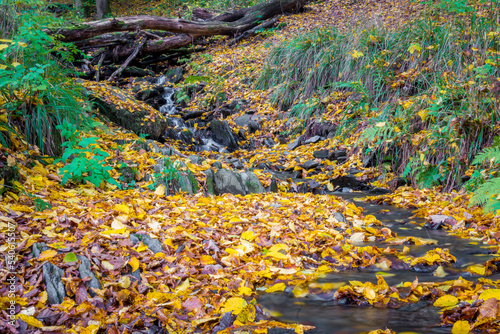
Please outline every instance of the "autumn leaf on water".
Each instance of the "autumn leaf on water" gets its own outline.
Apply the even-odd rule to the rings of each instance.
[[[433,305],[437,307],[448,307],[456,305],[459,302],[458,298],[452,295],[444,295],[436,300]]]

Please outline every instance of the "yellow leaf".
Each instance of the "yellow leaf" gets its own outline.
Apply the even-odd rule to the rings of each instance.
[[[450,295],[444,295],[436,300],[433,305],[437,307],[448,307],[456,305],[459,301],[457,297]]]
[[[39,261],[43,261],[51,258],[57,255],[59,253],[56,250],[50,249],[40,253],[40,254],[38,258]]]
[[[47,301],[48,296],[46,291],[42,291],[39,295],[39,302],[43,304]]]
[[[363,54],[363,53],[359,51],[355,50],[353,50],[352,54],[351,52],[352,57],[356,60],[364,55]]]
[[[367,299],[372,300],[376,298],[376,294],[374,290],[370,287],[365,287],[363,294]]]
[[[485,301],[491,298],[495,298],[498,300],[500,300],[500,289],[489,289],[483,292],[479,295],[479,299],[481,299]]]
[[[96,334],[98,331],[100,327],[99,325],[89,325],[81,330],[81,334]]]
[[[139,260],[135,257],[131,257],[131,258],[128,262],[128,263],[131,267],[132,268],[132,272],[133,272],[139,269],[139,264],[140,266]]]
[[[273,292],[280,292],[285,290],[286,286],[285,284],[281,282],[274,285],[273,286],[266,289],[266,292],[270,293]]]
[[[245,296],[249,296],[252,295],[253,291],[251,288],[244,286],[240,286],[238,289],[238,293]]]
[[[0,51],[7,48],[8,47],[10,46],[7,44],[0,44]]]
[[[27,323],[27,324],[37,328],[39,328],[43,327],[43,323],[32,316],[29,316],[25,314],[19,314],[18,317],[20,319]]]
[[[387,122],[378,122],[380,123],[376,123],[375,126],[378,127],[384,127],[386,123]]]
[[[208,265],[216,263],[212,256],[208,255],[202,255],[200,258],[200,262],[205,265]]]
[[[459,320],[461,321],[457,321],[453,326],[452,330],[452,334],[469,334],[471,330],[469,322],[468,322],[464,320]]]
[[[228,299],[227,299],[225,303],[223,308],[222,313],[233,311],[233,314],[237,315],[238,314],[244,309],[247,304],[247,302],[243,299],[239,297],[232,297]]]
[[[122,276],[119,280],[119,284],[122,288],[126,289],[130,286],[131,282],[130,277],[126,276]]]
[[[250,304],[247,304],[238,315],[236,321],[238,321],[243,324],[247,323],[252,322],[255,320],[256,311],[254,305]]]
[[[130,214],[130,209],[127,205],[123,204],[116,204],[113,208],[113,210],[121,212],[126,214]]]
[[[241,234],[241,238],[243,239],[251,242],[252,241],[256,238],[256,236],[254,232],[250,230],[247,230]]]
[[[163,185],[159,185],[156,189],[154,193],[157,195],[162,196],[166,195],[165,194],[165,186]]]

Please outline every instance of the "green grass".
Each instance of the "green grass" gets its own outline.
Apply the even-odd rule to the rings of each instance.
[[[338,136],[346,137],[358,130],[363,131],[358,144],[368,153],[376,150],[379,162],[390,161],[394,170],[409,177],[420,186],[445,185],[448,190],[460,185],[460,177],[481,149],[492,144],[494,136],[499,134],[500,104],[495,88],[500,84],[500,34],[496,16],[480,17],[475,11],[466,15],[439,12],[435,15],[405,25],[393,31],[377,26],[358,27],[345,35],[332,28],[317,29],[277,46],[268,56],[264,69],[255,86],[260,89],[271,89],[271,99],[279,107],[290,110],[293,117],[306,118],[328,115],[328,105],[338,103],[342,97],[350,102],[343,114],[331,119],[339,125]]]
[[[69,77],[75,73],[71,64],[74,49],[68,44],[58,42],[41,30],[51,24],[59,24],[55,19],[43,11],[44,6],[43,2],[27,0],[23,2],[13,2],[9,0],[0,0],[0,8],[8,6],[9,11],[2,12],[0,19],[0,26],[11,26],[12,30],[2,32],[0,46],[0,97],[2,116],[2,130],[1,139],[2,145],[9,146],[16,142],[13,137],[19,136],[28,143],[38,146],[42,154],[55,156],[62,152],[61,144],[62,140],[61,134],[57,127],[66,121],[76,124],[82,124],[84,93]]]

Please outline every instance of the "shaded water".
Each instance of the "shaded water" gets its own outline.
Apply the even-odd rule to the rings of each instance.
[[[410,331],[420,333],[450,333],[452,329],[439,327],[440,321],[438,311],[430,302],[422,301],[416,304],[407,305],[397,309],[389,309],[343,305],[332,299],[335,290],[323,292],[318,295],[309,295],[304,298],[295,298],[291,292],[265,294],[259,297],[259,303],[268,310],[282,314],[276,317],[283,322],[296,322],[316,326],[314,333],[337,334],[353,334],[378,329],[389,328],[397,332]],[[435,282],[452,280],[461,276],[472,281],[477,280],[478,276],[472,276],[464,269],[473,264],[480,264],[494,257],[488,247],[472,244],[470,240],[454,237],[441,230],[430,230],[423,227],[424,220],[411,218],[412,214],[409,210],[399,208],[366,203],[357,199],[362,193],[344,193],[336,195],[352,201],[358,206],[363,207],[365,215],[372,214],[400,237],[413,236],[437,241],[436,245],[409,246],[411,256],[421,256],[433,248],[446,248],[458,259],[452,268],[444,268],[448,275],[444,277],[435,277],[432,272],[418,272],[414,269],[410,270],[390,270],[385,272],[391,275],[383,277],[389,285],[396,285],[402,282],[410,282],[418,278],[419,282]],[[378,270],[357,270],[329,274],[324,278],[320,279],[317,283],[346,283],[352,280],[376,283],[376,277]],[[364,242],[358,246],[374,245],[386,247],[386,243]],[[394,248],[401,248],[405,246],[390,246]],[[489,276],[493,279],[499,276]]]

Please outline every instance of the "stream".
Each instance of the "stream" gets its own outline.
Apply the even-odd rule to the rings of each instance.
[[[274,317],[283,322],[298,323],[315,326],[316,329],[306,332],[312,334],[356,334],[372,330],[388,328],[397,332],[428,333],[451,333],[451,328],[440,327],[440,317],[438,311],[430,301],[421,301],[415,304],[409,304],[397,309],[344,305],[332,299],[336,289],[315,294],[310,294],[303,298],[295,298],[291,292],[271,293],[259,295],[258,302],[275,316]],[[494,257],[489,247],[473,244],[469,239],[462,239],[451,235],[442,230],[435,230],[424,227],[425,220],[412,218],[413,214],[410,210],[367,203],[361,198],[370,194],[360,192],[335,192],[334,195],[353,202],[364,209],[364,215],[373,215],[400,237],[415,237],[435,240],[433,245],[389,245],[400,250],[409,246],[409,255],[420,257],[430,250],[437,248],[447,248],[457,259],[453,266],[444,268],[447,275],[442,278],[434,275],[435,267],[415,266],[408,270],[385,270],[384,280],[390,285],[397,285],[402,282],[413,282],[417,277],[419,282],[439,282],[452,280],[461,277],[475,282],[480,276],[473,276],[466,270],[470,265],[483,264]],[[175,89],[166,85],[162,96],[166,103],[159,109],[173,124],[172,133],[166,136],[192,144],[191,148],[196,151],[226,152],[225,146],[213,140],[209,132],[196,130],[193,120],[186,120],[179,116],[179,110],[174,100]],[[353,280],[377,283],[376,275],[380,273],[380,269],[374,270],[362,269],[360,270],[331,273],[320,279],[316,283],[334,283],[335,287]],[[354,244],[358,246],[375,246],[383,248],[389,246],[381,242],[364,242]],[[273,171],[273,175],[280,179],[294,178],[291,173]],[[267,332],[273,334],[295,333],[294,331],[275,328]],[[159,77],[157,84],[165,85],[165,77]],[[494,278],[500,274],[489,277]],[[295,181],[307,181],[303,179]]]
[[[278,320],[285,322],[300,323],[317,327],[310,334],[355,334],[372,330],[388,328],[397,332],[411,331],[413,333],[451,333],[451,328],[439,327],[440,321],[438,310],[429,302],[422,301],[416,304],[412,304],[396,309],[342,305],[332,299],[335,290],[323,292],[319,295],[309,295],[303,298],[295,298],[293,294],[285,292],[260,295],[258,300],[261,305],[272,312]],[[414,214],[409,210],[388,206],[382,206],[365,202],[360,197],[365,195],[361,193],[336,193],[335,195],[351,201],[363,208],[365,215],[372,214],[399,236],[411,236],[436,240],[436,245],[409,246],[411,255],[420,256],[429,250],[435,248],[448,248],[451,254],[458,259],[452,268],[444,268],[448,275],[444,277],[435,277],[432,272],[418,272],[414,270],[389,270],[384,278],[389,285],[396,285],[402,282],[414,281],[417,277],[420,282],[435,282],[452,280],[461,276],[470,281],[475,281],[480,277],[470,275],[465,269],[469,266],[475,264],[481,264],[494,257],[487,247],[471,244],[470,240],[458,238],[449,234],[442,230],[432,230],[422,227],[426,220],[410,218]],[[358,270],[327,274],[316,283],[346,283],[353,280],[376,283],[376,276],[379,271],[367,270]],[[376,245],[381,247],[384,243],[364,242],[355,245],[361,246]],[[491,279],[500,275],[491,275]]]

